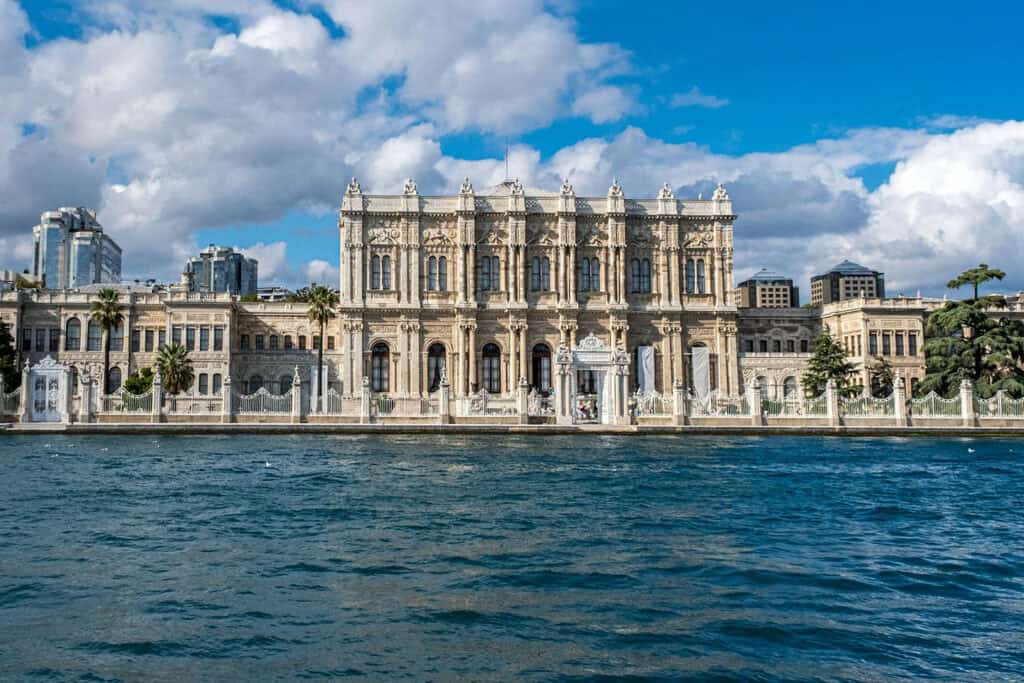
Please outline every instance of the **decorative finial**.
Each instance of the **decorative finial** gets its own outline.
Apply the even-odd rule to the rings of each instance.
[[[561,190],[561,194],[565,195],[574,194],[574,188],[570,183],[568,178],[565,178],[562,185]]]
[[[298,365],[294,366],[293,385],[297,385],[301,384],[301,378]]]
[[[661,188],[658,195],[658,199],[670,199],[674,198],[673,192],[669,184],[670,183],[665,182]]]
[[[620,197],[623,195],[623,191],[617,179],[613,178],[612,184],[609,189],[608,196],[613,197]]]
[[[520,195],[524,194],[524,189],[522,184],[519,179],[520,178],[515,178],[512,184],[512,189],[511,187],[512,194]]]
[[[411,178],[406,180],[404,187],[404,194],[409,195],[413,195],[417,194],[417,186],[415,180]]]
[[[473,186],[468,176],[466,176],[462,182],[460,189],[460,194],[472,194],[474,191]]]
[[[729,200],[729,196],[723,184],[722,183],[718,183],[712,197],[714,201],[725,201]]]
[[[360,186],[356,178],[353,176],[350,181],[347,187],[346,193],[351,195],[352,194],[360,194],[361,192]]]

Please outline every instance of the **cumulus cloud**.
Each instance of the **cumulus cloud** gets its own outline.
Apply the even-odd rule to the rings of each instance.
[[[729,100],[727,99],[703,93],[697,86],[693,86],[690,90],[684,93],[678,93],[673,96],[670,101],[670,106],[674,108],[689,107],[697,107],[715,109],[723,107],[729,104]]]

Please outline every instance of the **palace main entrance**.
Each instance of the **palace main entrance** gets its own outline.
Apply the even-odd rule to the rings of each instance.
[[[563,346],[558,350],[555,395],[557,419],[560,424],[628,424],[629,420],[627,411],[628,391],[629,357],[623,348],[613,349],[591,333],[573,350]]]

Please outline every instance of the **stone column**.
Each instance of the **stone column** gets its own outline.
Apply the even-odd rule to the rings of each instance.
[[[560,425],[573,424],[572,392],[572,358],[571,353],[567,347],[561,346],[556,354],[555,397],[556,423]]]
[[[370,421],[370,410],[371,392],[368,378],[364,376],[362,380],[361,392],[360,415],[360,424],[368,424]]]
[[[680,380],[676,380],[673,386],[673,413],[675,424],[680,425],[686,424],[687,420],[687,404],[684,383]]]
[[[826,412],[830,426],[837,427],[841,424],[837,389],[835,381],[830,379],[827,383],[825,392],[826,400]]]
[[[962,425],[965,427],[972,427],[976,426],[976,417],[974,391],[974,387],[970,380],[964,379],[960,385],[960,392]]]
[[[471,244],[468,250],[467,281],[468,279],[467,290],[467,299],[469,303],[476,304],[476,291],[477,287],[476,278],[476,244]]]
[[[222,406],[221,423],[229,423],[233,421],[233,396],[231,376],[228,373],[224,378],[222,386]]]
[[[570,304],[577,304],[576,294],[577,288],[577,270],[576,251],[575,246],[568,246],[569,259],[567,269],[567,291]]]
[[[517,382],[518,355],[517,351],[518,345],[518,324],[510,323],[509,330],[508,359],[508,373],[506,386],[511,387],[515,386]]]
[[[750,411],[752,426],[759,426],[763,425],[762,418],[761,391],[761,385],[755,377],[750,383],[747,388],[747,401]]]
[[[529,390],[529,385],[525,377],[520,379],[517,386],[516,403],[520,424],[527,424],[529,416],[528,412]]]
[[[907,426],[907,415],[906,394],[903,377],[901,373],[898,369],[895,374],[893,389],[894,411],[897,426],[902,427]]]
[[[355,292],[354,300],[356,304],[363,305],[365,301],[364,260],[364,247],[360,244],[356,244],[353,249],[353,255],[354,259],[353,270],[355,277]]]
[[[456,286],[457,290],[457,304],[465,303],[466,299],[465,294],[467,286],[465,272],[466,268],[465,263],[465,255],[466,249],[464,245],[460,243],[458,247],[456,268],[457,278]]]
[[[476,325],[474,324],[469,327],[469,350],[468,354],[469,362],[469,380],[470,390],[478,384],[478,367],[477,354],[476,331]]]
[[[294,369],[294,373],[292,383],[292,389],[291,421],[294,425],[300,423],[302,419],[301,399],[302,393],[302,381],[297,364]]]
[[[163,399],[162,378],[158,366],[153,377],[152,388],[151,422],[158,423],[162,421],[162,405]]]
[[[88,376],[83,373],[79,375],[79,389],[80,393],[79,414],[79,422],[87,423],[92,421],[91,408],[92,403],[91,392],[91,384]],[[154,403],[157,397],[154,393]]]
[[[450,407],[450,388],[446,371],[442,370],[440,384],[437,392],[437,396],[439,403],[438,408],[439,424],[448,424],[451,422]]]
[[[682,339],[682,329],[680,325],[673,325],[671,332],[672,338],[673,354],[672,358],[673,370],[673,381],[681,383],[685,386],[684,367],[684,349]]]
[[[509,274],[510,278],[509,287],[509,303],[515,303],[518,301],[518,268],[517,264],[518,258],[518,247],[514,246],[509,246]]]
[[[23,423],[29,422],[31,417],[31,409],[30,405],[31,397],[29,383],[29,364],[26,359],[25,364],[22,368],[21,387],[21,409],[19,421]]]
[[[519,374],[519,379],[526,378],[528,375],[528,363],[527,342],[527,328],[526,324],[523,324],[520,329],[520,347],[519,356],[520,365]]]
[[[618,265],[619,289],[619,303],[625,303],[627,300],[626,291],[626,282],[625,247],[621,246],[618,249],[619,254]]]

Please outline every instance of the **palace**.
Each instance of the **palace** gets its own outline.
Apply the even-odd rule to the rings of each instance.
[[[121,288],[125,324],[111,332],[109,382],[112,392],[136,369],[153,366],[159,346],[172,340],[186,345],[195,368],[194,395],[220,395],[226,383],[242,394],[287,392],[296,378],[348,398],[359,396],[365,383],[375,395],[426,400],[446,382],[455,401],[484,393],[495,399],[513,399],[522,381],[544,396],[564,384],[569,395],[596,395],[607,411],[637,391],[667,395],[681,385],[697,395],[739,396],[754,378],[767,397],[798,396],[812,341],[828,325],[858,367],[858,382],[869,387],[872,358],[885,357],[912,383],[924,376],[924,317],[940,302],[918,298],[885,299],[861,294],[810,308],[738,307],[733,272],[733,205],[727,190],[720,184],[710,199],[677,199],[667,184],[651,199],[630,199],[615,181],[604,197],[579,197],[567,180],[557,192],[534,190],[512,180],[477,194],[468,178],[455,196],[424,196],[410,179],[401,195],[365,195],[354,178],[345,191],[338,216],[340,268],[339,305],[322,340],[303,303],[244,301],[228,293],[191,292],[187,284],[159,291],[151,287]],[[102,377],[104,333],[88,315],[99,285],[80,289],[0,291],[0,316],[12,329],[22,361],[34,364],[48,356],[70,368],[73,376]],[[317,351],[323,345],[324,376],[315,377]],[[570,363],[573,377],[559,380],[558,375]]]

